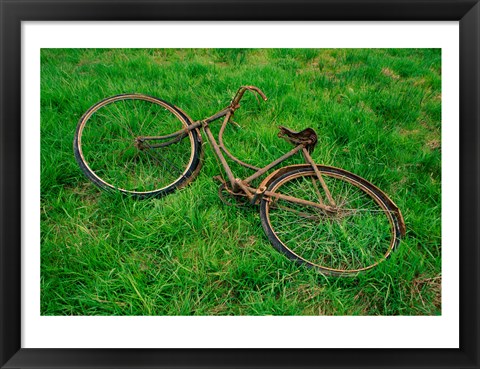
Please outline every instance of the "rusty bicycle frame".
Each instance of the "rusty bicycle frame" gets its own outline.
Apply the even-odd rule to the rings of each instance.
[[[228,123],[237,124],[231,120],[236,110],[240,107],[240,101],[246,91],[251,91],[259,94],[265,102],[268,99],[260,89],[254,86],[242,86],[238,90],[231,102],[228,106],[209,117],[201,120],[195,121],[183,129],[168,135],[160,136],[145,136],[137,137],[135,145],[139,148],[157,148],[164,147],[177,142],[187,136],[188,132],[200,128],[204,131],[229,180],[234,195],[242,194],[246,195],[252,204],[258,203],[263,196],[278,198],[289,202],[318,208],[329,213],[336,213],[336,204],[321,174],[307,149],[308,145],[312,145],[312,140],[308,138],[303,140],[298,140],[298,144],[290,151],[270,163],[264,167],[260,168],[246,163],[238,159],[226,149],[223,140],[223,134]],[[307,164],[312,167],[324,191],[328,201],[327,205],[321,197],[319,191],[317,192],[319,203],[317,203],[294,197],[272,192],[267,190],[267,186],[261,185],[258,188],[251,186],[251,182],[294,155],[299,152],[302,153]],[[232,160],[245,167],[257,171],[245,179],[236,178],[227,162],[225,155]],[[218,143],[210,129],[209,124],[221,118],[224,118],[218,135]],[[154,144],[147,143],[150,141],[160,141],[163,140],[170,140],[165,142]],[[180,108],[176,107],[182,114],[187,115]]]

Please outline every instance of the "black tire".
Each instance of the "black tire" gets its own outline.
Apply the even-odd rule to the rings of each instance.
[[[260,213],[263,228],[274,247],[295,262],[312,267],[324,274],[340,276],[354,275],[374,267],[387,258],[398,245],[404,232],[404,221],[399,210],[386,194],[364,179],[342,169],[317,165],[336,203],[338,211],[332,214],[311,206],[295,204],[272,196],[264,196],[261,202]],[[315,173],[311,167],[301,167],[287,172],[276,179],[268,186],[267,191],[295,197],[310,201],[318,201],[318,197],[326,198],[323,190],[316,177]]]
[[[167,135],[183,129],[193,122],[179,109],[165,101],[154,97],[138,94],[124,94],[107,98],[92,106],[80,119],[76,129],[73,145],[75,158],[84,174],[96,185],[102,189],[118,191],[141,198],[163,196],[187,184],[194,178],[201,166],[201,133],[196,129],[186,132],[182,138],[165,147],[154,147],[158,141],[145,141],[139,144],[138,137],[159,136]]]

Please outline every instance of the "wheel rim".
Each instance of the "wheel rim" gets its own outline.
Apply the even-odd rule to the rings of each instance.
[[[138,194],[145,194],[164,190],[172,185],[186,181],[195,153],[194,149],[195,145],[193,134],[189,132],[182,140],[161,148],[154,148],[155,144],[166,141],[141,141],[139,137],[158,136],[167,135],[185,128],[187,124],[180,113],[162,101],[148,96],[124,95],[105,100],[93,107],[83,116],[78,129],[78,144],[79,156],[97,183],[116,190]]]
[[[277,241],[282,251],[295,260],[306,263],[330,274],[352,274],[372,268],[387,258],[398,241],[394,224],[393,214],[379,197],[361,183],[338,173],[322,172],[323,177],[337,204],[338,212],[332,215],[317,208],[307,207],[277,199],[271,198],[266,203],[266,218],[273,236]],[[270,191],[311,201],[318,201],[319,196],[326,204],[326,197],[313,171],[303,172],[287,175],[273,184]]]

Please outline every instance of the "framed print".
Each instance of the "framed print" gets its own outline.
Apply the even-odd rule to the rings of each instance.
[[[1,220],[1,367],[267,367],[374,367],[478,367],[478,131],[479,5],[477,1],[387,2],[256,2],[162,1],[26,2],[2,1]]]

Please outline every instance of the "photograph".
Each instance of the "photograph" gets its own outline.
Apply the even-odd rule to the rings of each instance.
[[[281,48],[83,49],[45,48],[41,50],[41,315],[113,316],[228,315],[431,316],[442,315],[441,169],[442,49],[345,49]]]

